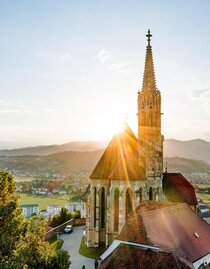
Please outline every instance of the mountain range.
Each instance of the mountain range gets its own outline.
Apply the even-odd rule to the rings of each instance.
[[[71,142],[59,145],[53,145],[29,147],[13,149],[7,150],[8,149],[2,150],[0,150],[0,156],[45,156],[57,153],[69,151],[78,152],[94,151],[102,149],[104,149],[108,143],[108,141],[75,141]]]
[[[103,150],[108,144],[108,141],[74,141],[76,142],[71,142],[59,145],[54,145],[31,147],[23,148],[8,150],[0,150],[0,156],[45,156],[57,153],[72,151],[73,152],[90,152],[99,150]],[[210,142],[199,139],[190,140],[186,141],[182,141],[173,139],[166,139],[164,142],[164,157],[179,157],[196,160],[202,160],[210,164]]]

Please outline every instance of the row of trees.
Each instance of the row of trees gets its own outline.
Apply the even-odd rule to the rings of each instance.
[[[61,208],[61,209],[60,213],[53,216],[49,221],[49,226],[54,227],[56,227],[62,224],[71,219],[73,219],[80,218],[81,214],[80,215],[80,211],[76,211],[72,214],[67,212],[69,211],[65,208]]]
[[[45,233],[45,222],[37,217],[27,220],[22,216],[21,210],[19,207],[18,198],[15,193],[15,185],[13,176],[7,172],[0,170],[0,268],[5,269],[68,269],[70,264],[70,257],[67,251],[61,250],[57,251],[51,247],[49,243],[44,241]]]
[[[48,189],[49,192],[53,192],[55,190],[63,190],[67,192],[67,193],[71,193],[72,189],[72,186],[68,186],[61,181],[50,180],[46,179],[35,179],[31,181],[21,181],[17,183],[17,186],[22,186],[22,192],[28,193],[32,192],[32,188],[44,188]]]

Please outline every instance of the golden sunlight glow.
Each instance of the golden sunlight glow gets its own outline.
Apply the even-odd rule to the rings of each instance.
[[[95,128],[95,135],[97,131],[97,135],[97,136],[103,138],[110,139],[116,134],[120,132],[124,129],[125,123],[126,121],[133,130],[133,126],[136,126],[135,117],[134,120],[129,118],[127,121],[127,118],[124,112],[118,113],[111,113],[111,111],[110,110],[107,114],[101,115],[97,115],[100,117],[98,118],[95,117],[95,118],[97,129],[97,130]],[[135,129],[134,132],[136,131]]]

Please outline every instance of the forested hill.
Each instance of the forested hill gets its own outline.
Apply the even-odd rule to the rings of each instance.
[[[91,173],[96,164],[99,160],[104,150],[97,150],[99,151],[85,152],[67,152],[57,153],[52,155],[46,156],[0,156],[0,168],[7,169],[10,171],[12,171],[29,175],[32,174],[60,173],[81,172],[86,172]],[[175,157],[171,158],[164,158],[164,165],[167,161],[168,172],[194,173],[206,173],[210,175],[210,165],[203,161],[193,160],[184,158]]]
[[[7,150],[0,150],[0,156],[46,156],[51,154],[63,152],[68,151],[84,152],[87,151],[94,151],[98,150],[103,149],[107,146],[108,142],[109,141],[74,141],[65,144],[57,145],[38,146],[34,147],[30,147],[22,148]]]
[[[107,145],[109,141],[85,141],[81,142],[77,140],[76,142],[72,142],[60,145],[54,145],[33,147],[16,149],[12,150],[0,150],[0,156],[46,156],[52,154],[64,152],[87,152],[96,151],[104,149]],[[196,139],[187,141],[183,141],[172,139],[167,139],[164,142],[164,157],[181,157],[189,159],[202,160],[208,162],[210,165],[210,142],[205,141],[200,139]],[[80,156],[80,154],[78,155],[75,154],[75,156]],[[71,153],[67,153],[73,156]]]
[[[12,172],[18,171],[19,175],[21,173],[29,175],[36,174],[58,173],[83,172],[89,172],[93,169],[103,152],[103,150],[97,150],[99,151],[85,152],[72,152],[72,151],[53,154],[48,156],[0,156],[0,169],[6,169]]]

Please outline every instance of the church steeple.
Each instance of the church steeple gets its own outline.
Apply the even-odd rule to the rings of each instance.
[[[147,38],[148,43],[146,51],[146,56],[145,65],[143,81],[142,90],[148,91],[152,91],[156,90],[156,86],[155,75],[153,62],[152,49],[151,43],[150,45],[152,35],[150,34],[150,30],[148,30],[148,32],[146,36]]]
[[[163,163],[163,137],[161,134],[161,95],[159,90],[157,89],[156,84],[154,68],[153,62],[151,40],[152,36],[149,29],[146,37],[147,37],[146,57],[143,81],[142,90],[138,92],[138,138],[140,147],[139,152],[139,158],[140,162],[145,164],[145,169],[147,173],[147,176],[160,176],[162,171]]]

